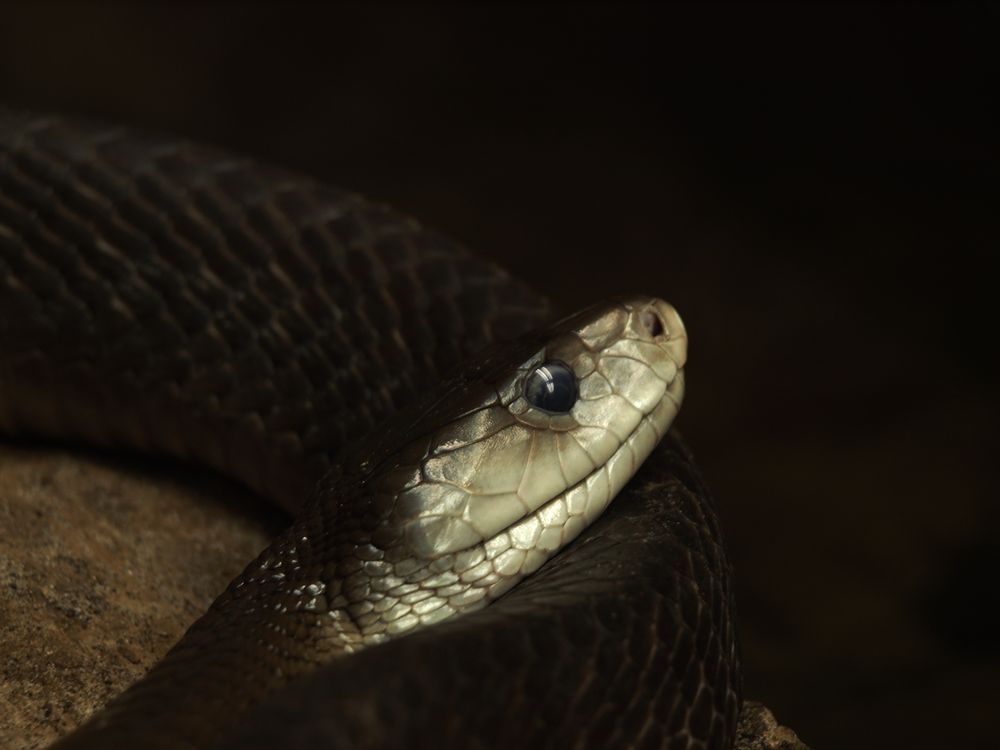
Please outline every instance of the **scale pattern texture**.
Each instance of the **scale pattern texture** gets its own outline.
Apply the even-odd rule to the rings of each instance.
[[[547,302],[508,274],[384,207],[295,175],[192,144],[87,122],[0,112],[0,431],[190,458],[234,477],[300,516],[260,559],[293,559],[304,581],[323,565],[324,547],[294,550],[300,530],[321,539],[334,522],[319,504],[301,502],[341,453],[478,349],[523,333],[549,318]],[[679,437],[671,434],[604,516],[571,546],[490,608],[324,665],[323,652],[301,622],[269,614],[277,603],[296,613],[291,587],[258,587],[232,618],[233,586],[152,672],[64,742],[66,747],[298,747],[493,746],[730,748],[741,693],[729,570],[712,501]],[[250,611],[260,613],[254,630],[236,631]],[[245,643],[260,644],[248,659]]]

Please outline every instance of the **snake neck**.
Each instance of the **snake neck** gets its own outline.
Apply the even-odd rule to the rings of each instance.
[[[332,513],[312,513],[312,523],[295,522],[235,580],[169,653],[140,680],[119,696],[93,720],[57,745],[58,749],[126,746],[137,735],[162,738],[164,747],[206,747],[222,737],[238,719],[276,689],[330,661],[355,652],[366,645],[362,632],[346,607],[341,592],[345,570],[329,560],[331,549],[345,544],[346,534],[334,532]],[[196,668],[206,652],[214,654],[210,669]]]

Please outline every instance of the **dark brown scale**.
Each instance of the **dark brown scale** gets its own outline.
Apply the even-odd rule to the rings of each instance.
[[[335,552],[346,529],[336,521],[336,503],[352,501],[330,479],[304,507],[306,494],[338,455],[476,350],[531,329],[550,316],[545,301],[498,269],[380,206],[300,177],[187,143],[89,123],[0,112],[0,432],[80,441],[190,458],[232,476],[300,515],[150,673],[59,746],[64,748],[177,747],[281,748],[438,746],[729,748],[734,737],[740,686],[728,566],[713,505],[687,450],[671,435],[601,518],[568,548],[494,606],[326,664],[337,650],[305,602],[313,597],[322,612],[337,594]],[[326,589],[311,598],[301,587],[322,580]]]

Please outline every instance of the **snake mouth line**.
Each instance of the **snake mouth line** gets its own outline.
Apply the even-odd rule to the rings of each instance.
[[[607,508],[666,434],[678,410],[683,394],[683,371],[679,370],[659,401],[641,417],[636,427],[607,460],[577,481],[487,539],[457,551],[438,556],[427,562],[449,555],[467,554],[481,547],[485,550],[487,560],[495,560],[514,549],[536,558],[509,576],[510,586],[539,567],[566,547]],[[554,530],[544,542],[543,536],[548,529]],[[559,539],[554,545],[551,540],[557,530]],[[523,540],[534,537],[534,544],[525,544]],[[645,433],[648,442],[637,445]],[[628,461],[624,468],[616,469],[622,461]],[[539,524],[542,528],[542,533],[534,533]],[[598,478],[603,474],[607,477],[602,483]]]
[[[679,410],[683,389],[683,371],[679,369],[674,379],[668,384],[660,401],[643,413],[636,426],[606,461],[583,477],[535,509],[511,524],[500,533],[507,532],[525,520],[538,515],[550,506],[584,487],[600,473],[609,471],[608,467],[617,461],[628,451],[632,452],[633,460],[628,476],[623,484],[631,479],[648,456],[662,440]],[[637,456],[634,445],[644,429],[650,429],[656,436],[646,455]],[[655,415],[667,399],[673,405],[672,413],[665,416],[662,424],[658,424]],[[600,510],[604,509],[622,488],[618,487],[610,491]]]

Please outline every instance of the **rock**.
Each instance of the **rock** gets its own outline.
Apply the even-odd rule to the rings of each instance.
[[[223,480],[176,465],[46,449],[21,448],[0,444],[0,748],[16,750],[44,747],[79,724],[97,708],[124,689],[158,660],[231,580],[268,542],[281,520],[263,509],[258,499]]]
[[[745,700],[738,724],[735,750],[811,750],[808,746],[802,742],[792,730],[778,724],[772,713],[762,703]]]

